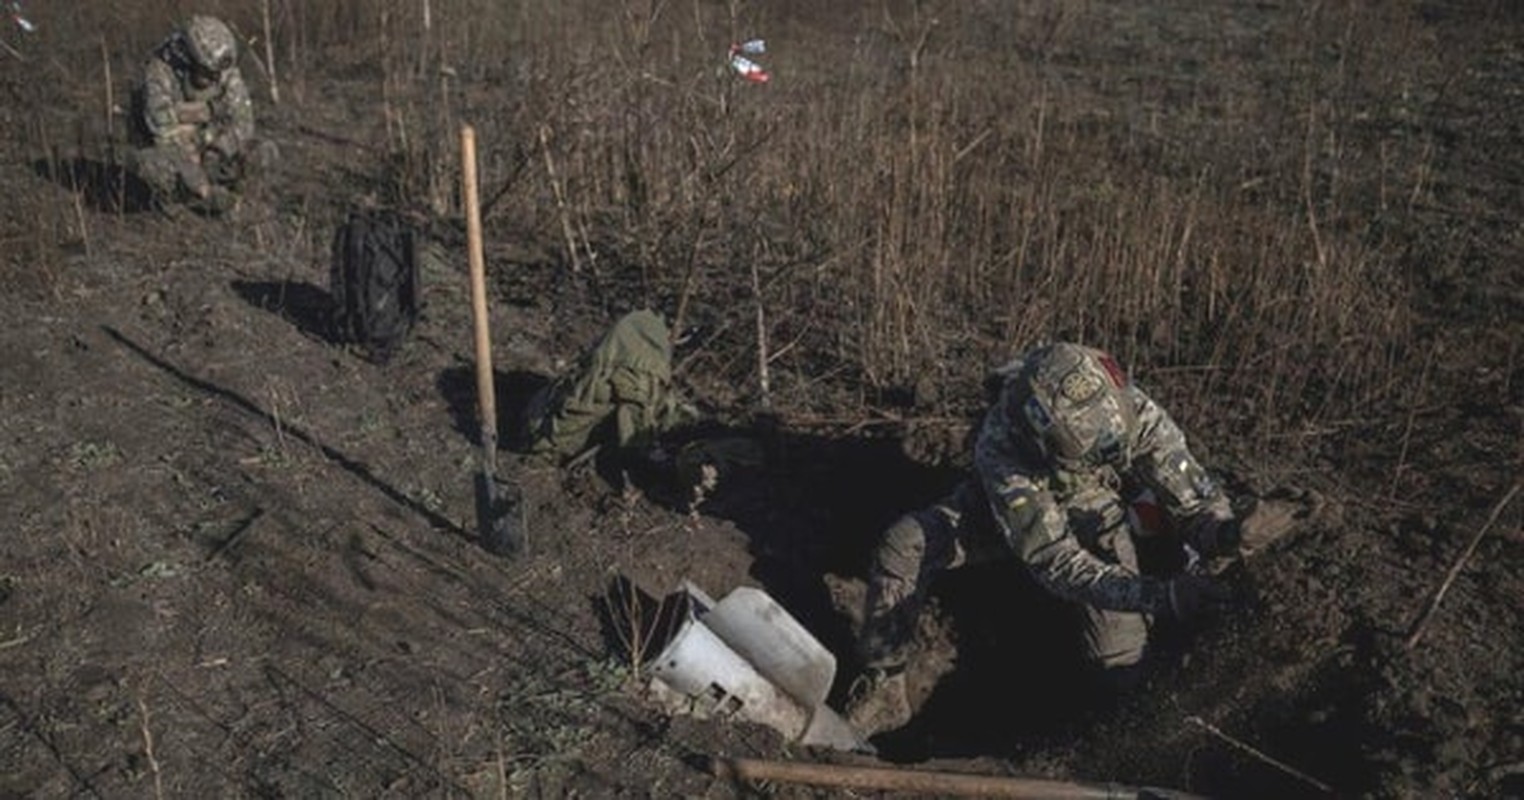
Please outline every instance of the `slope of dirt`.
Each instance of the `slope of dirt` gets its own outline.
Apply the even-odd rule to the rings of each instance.
[[[102,155],[86,143],[48,156],[32,137],[9,136],[0,169],[0,275],[0,508],[0,796],[519,796],[736,797],[754,793],[703,771],[700,756],[803,758],[1156,785],[1231,796],[1524,796],[1524,548],[1518,499],[1478,546],[1414,649],[1403,646],[1421,607],[1524,467],[1524,104],[1524,27],[1517,15],[1432,4],[1417,8],[1414,24],[1437,43],[1419,120],[1435,140],[1433,201],[1404,234],[1413,267],[1429,275],[1419,305],[1433,351],[1419,354],[1426,403],[1287,437],[1282,453],[1247,452],[1231,443],[1232,420],[1205,417],[1194,428],[1216,465],[1247,484],[1301,483],[1330,497],[1332,513],[1234,579],[1255,601],[1204,631],[1167,641],[1170,666],[1133,697],[1105,706],[1083,696],[1059,610],[999,564],[939,582],[923,635],[916,723],[882,742],[882,759],[802,751],[763,727],[666,715],[643,697],[606,605],[609,580],[620,573],[658,594],[688,578],[717,596],[740,584],[764,586],[839,656],[838,703],[852,674],[849,607],[871,538],[898,513],[937,497],[957,476],[934,454],[956,449],[956,422],[909,430],[875,417],[828,426],[793,419],[765,436],[769,466],[690,513],[623,487],[617,476],[519,469],[533,551],[519,562],[490,557],[474,543],[475,428],[469,314],[458,228],[441,225],[448,259],[429,268],[425,317],[403,352],[378,365],[325,340],[328,236],[348,203],[375,189],[354,142],[376,140],[373,87],[335,77],[261,117],[283,160],[242,206],[223,218],[168,218],[120,205],[98,189]],[[528,380],[556,371],[609,322],[591,290],[536,256],[550,245],[496,230],[493,325],[501,393],[510,407]],[[24,110],[18,65],[6,60],[6,128],[22,130],[27,113],[68,124],[90,112],[80,97]],[[1141,372],[1164,397],[1192,391],[1186,380]],[[810,797],[811,791],[771,784],[763,794]]]

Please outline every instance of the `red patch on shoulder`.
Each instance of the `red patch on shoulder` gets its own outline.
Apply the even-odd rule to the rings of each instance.
[[[1121,388],[1126,386],[1128,382],[1126,374],[1121,367],[1112,356],[1103,352],[1100,356],[1099,361],[1116,387]]]

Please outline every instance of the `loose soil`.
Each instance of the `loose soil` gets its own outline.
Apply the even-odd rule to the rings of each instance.
[[[0,796],[605,796],[664,797],[811,796],[807,788],[735,786],[704,771],[704,756],[804,759],[1162,786],[1219,796],[1524,796],[1524,499],[1505,509],[1459,573],[1415,648],[1404,643],[1423,606],[1524,466],[1524,104],[1524,27],[1519,16],[1432,5],[1414,19],[1440,46],[1423,123],[1438,133],[1434,167],[1445,205],[1416,216],[1415,245],[1464,252],[1419,308],[1433,334],[1426,403],[1288,437],[1284,452],[1246,452],[1231,441],[1231,419],[1192,419],[1191,431],[1237,488],[1293,483],[1323,492],[1330,512],[1233,578],[1250,601],[1203,630],[1162,641],[1167,666],[1126,699],[1099,703],[1080,677],[1063,611],[1002,563],[969,568],[938,581],[912,688],[920,711],[909,729],[881,739],[879,758],[803,750],[758,725],[669,715],[648,700],[606,602],[617,575],[661,595],[688,578],[718,597],[737,585],[763,586],[838,656],[838,707],[854,672],[850,614],[873,537],[898,514],[937,497],[959,474],[945,457],[963,432],[955,419],[915,426],[844,405],[840,425],[789,416],[760,434],[770,460],[695,509],[605,471],[531,469],[506,452],[504,470],[521,484],[532,552],[518,561],[491,557],[474,540],[475,427],[468,296],[458,224],[437,226],[447,259],[428,268],[426,314],[400,355],[380,365],[326,339],[327,239],[347,204],[370,189],[349,143],[383,135],[352,122],[375,92],[343,78],[310,82],[305,99],[260,111],[263,128],[282,147],[282,162],[237,210],[221,218],[167,218],[123,202],[99,151],[84,143],[48,154],[20,136],[7,138],[0,170],[0,266],[8,285],[0,302],[0,490]],[[546,245],[490,227],[498,385],[506,415],[532,382],[556,372],[610,322],[604,287],[535,256]],[[89,114],[87,99],[62,96],[46,111],[64,121]],[[35,110],[7,101],[0,118],[13,131]],[[3,61],[9,88],[21,81],[18,63]],[[696,394],[724,397],[692,375]],[[1162,372],[1149,385],[1180,392]]]

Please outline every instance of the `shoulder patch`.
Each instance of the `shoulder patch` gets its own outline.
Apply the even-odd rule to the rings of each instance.
[[[1041,512],[1037,489],[1029,482],[1024,480],[1019,482],[1008,482],[1001,490],[1000,500],[1004,506],[1008,525],[1014,531],[1018,532],[1028,530],[1038,519]]]
[[[1125,372],[1114,358],[1110,354],[1102,353],[1099,360],[1102,366],[1112,380],[1116,387],[1121,388],[1128,385],[1128,379]]]
[[[1102,389],[1102,382],[1096,375],[1084,370],[1076,369],[1063,377],[1060,383],[1060,391],[1065,398],[1076,405],[1084,404],[1096,396]]]

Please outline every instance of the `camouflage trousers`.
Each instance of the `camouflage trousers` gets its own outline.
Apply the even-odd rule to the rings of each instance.
[[[203,154],[193,147],[177,142],[170,141],[140,148],[133,153],[130,167],[157,198],[174,201],[208,196],[214,186],[235,189],[252,173],[268,168],[278,156],[272,142],[258,142],[245,153],[224,156],[210,152]]]
[[[167,142],[142,148],[135,151],[131,165],[138,176],[157,197],[168,199],[205,195],[210,189],[212,182],[198,154],[193,148],[175,142]]]
[[[860,655],[868,668],[891,668],[903,665],[932,580],[940,573],[960,566],[1016,558],[996,526],[985,493],[975,480],[966,480],[937,504],[902,516],[884,532],[870,564],[862,633],[859,641]],[[1101,559],[1137,573],[1138,560],[1122,496],[1101,486],[1076,493],[1064,507],[1072,531],[1087,550]],[[1076,609],[1082,628],[1085,652],[1091,661],[1108,672],[1134,667],[1142,660],[1151,620],[1142,613],[1120,612],[1080,604]]]

